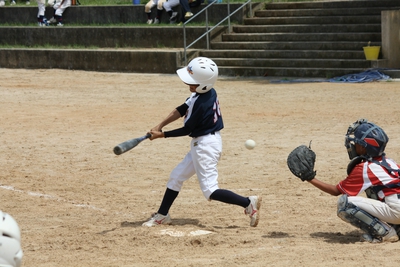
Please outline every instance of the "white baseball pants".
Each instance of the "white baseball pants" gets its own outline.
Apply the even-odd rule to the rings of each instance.
[[[168,12],[172,10],[172,8],[173,8],[179,5],[179,0],[169,0],[165,2],[164,2],[163,6],[167,13]]]
[[[210,196],[215,190],[219,189],[218,182],[218,174],[217,165],[222,153],[222,140],[219,132],[198,137],[191,140],[191,149],[184,158],[173,170],[167,183],[167,187],[172,190],[179,192],[181,190],[183,183],[195,174],[196,174],[203,194],[208,201]]]
[[[63,12],[69,7],[71,6],[71,0],[65,0],[63,4],[61,5],[62,0],[61,2],[60,0],[55,3],[54,8],[56,10],[55,15],[60,16],[62,16]]]
[[[362,197],[356,196],[348,196],[348,202],[352,203],[356,206],[381,220],[388,223],[395,224],[400,224],[400,201],[397,195],[398,194],[395,194],[385,197],[385,201],[383,202],[369,198]]]

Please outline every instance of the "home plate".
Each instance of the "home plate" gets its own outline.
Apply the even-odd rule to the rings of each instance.
[[[162,229],[160,232],[161,235],[168,235],[176,237],[191,236],[198,236],[203,235],[212,234],[213,232],[205,230],[199,230],[191,231],[188,233],[181,231],[170,229]]]
[[[197,231],[192,231],[187,235],[192,236],[196,236],[203,235],[212,234],[213,232],[205,230],[195,230]]]

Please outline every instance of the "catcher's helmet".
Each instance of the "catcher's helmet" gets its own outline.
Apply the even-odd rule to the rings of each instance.
[[[217,80],[218,76],[218,68],[215,62],[208,58],[204,57],[197,57],[190,61],[187,67],[182,68],[177,70],[177,74],[184,83],[193,85],[198,84],[200,85],[196,89],[196,93],[205,93],[209,91],[214,85]]]
[[[366,155],[360,155],[358,156],[363,156],[368,159],[380,156],[382,155],[385,149],[387,143],[389,139],[383,129],[373,123],[369,122],[365,119],[361,119],[356,121],[356,122],[349,126],[345,139],[345,145],[347,149],[350,160],[357,156],[357,154],[355,151],[355,143],[365,147],[367,152]]]
[[[20,267],[23,255],[20,242],[21,240],[20,231],[19,227],[17,223],[13,218],[13,217],[8,214],[4,212],[0,211],[0,266],[13,267]]]

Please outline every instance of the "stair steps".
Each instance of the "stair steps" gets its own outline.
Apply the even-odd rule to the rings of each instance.
[[[365,59],[363,47],[369,45],[381,45],[381,10],[400,9],[400,0],[385,0],[381,1],[367,0],[349,1],[298,2],[292,3],[274,3],[266,4],[265,8],[254,12],[254,17],[244,19],[243,25],[233,25],[231,33],[222,34],[220,40],[211,43],[211,50],[201,50],[200,55],[212,58],[218,64],[221,75],[236,76],[267,76],[314,77],[330,78],[351,73],[361,72],[371,67],[371,62]]]

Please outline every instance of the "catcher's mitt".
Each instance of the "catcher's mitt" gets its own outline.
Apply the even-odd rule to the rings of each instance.
[[[299,146],[292,151],[288,156],[287,160],[287,164],[289,168],[292,173],[303,181],[309,181],[313,179],[316,175],[316,171],[314,171],[314,166],[316,158],[316,154],[311,148],[311,141],[309,147],[303,145]]]

